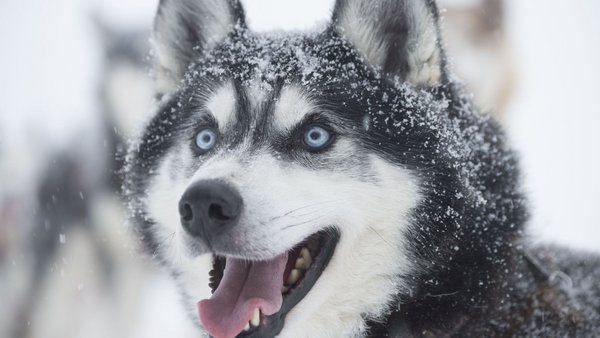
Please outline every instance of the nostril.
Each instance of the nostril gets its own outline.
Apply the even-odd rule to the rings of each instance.
[[[180,211],[182,220],[188,222],[193,220],[193,211],[191,206],[188,203],[184,203]]]
[[[232,218],[225,214],[222,206],[218,204],[210,204],[208,211],[209,217],[214,220],[223,221],[227,221],[231,219]]]
[[[243,202],[242,198],[237,190],[222,182],[218,181],[209,180],[207,181],[200,181],[191,186],[185,191],[180,200],[178,206],[180,222],[184,230],[190,235],[196,238],[202,237],[206,240],[210,240],[213,236],[218,236],[237,225],[243,209]]]

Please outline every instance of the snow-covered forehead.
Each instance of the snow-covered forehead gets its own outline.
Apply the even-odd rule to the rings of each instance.
[[[329,120],[336,121],[337,119],[333,113],[322,110],[317,105],[309,96],[299,84],[284,84],[275,89],[264,85],[263,81],[257,80],[253,82],[247,82],[243,85],[236,85],[231,81],[219,85],[207,95],[205,114],[210,114],[215,121],[221,133],[227,134],[245,132],[243,143],[247,144],[252,143],[251,138],[265,140],[266,135],[278,135],[290,133],[312,115],[328,116]],[[197,117],[202,118],[202,112]],[[265,135],[254,135],[260,133]]]
[[[275,89],[283,83],[288,84],[298,84],[302,86],[308,86],[342,80],[354,80],[362,78],[368,67],[362,64],[356,52],[341,39],[332,35],[255,35],[246,31],[240,31],[231,36],[215,48],[204,52],[190,68],[186,77],[186,85],[192,86],[207,79],[232,80],[252,86],[259,86],[265,89]]]
[[[255,81],[250,81],[242,85],[235,85],[232,80],[219,85],[207,95],[206,110],[213,117],[222,133],[231,132],[249,127],[250,131],[257,131],[265,132],[266,125],[278,132],[289,131],[311,113],[316,112],[315,107],[299,85],[284,85],[276,90],[259,79]],[[250,126],[241,126],[241,122]],[[244,118],[240,118],[242,113]]]
[[[329,37],[327,39],[317,36],[256,36],[244,31],[243,37],[232,37],[222,45],[204,54],[190,70],[186,78],[186,90],[194,98],[200,98],[202,110],[211,114],[222,132],[235,130],[238,135],[242,134],[247,138],[253,135],[266,134],[268,130],[278,132],[288,132],[310,115],[314,113],[322,113],[328,109],[320,109],[318,99],[322,90],[336,90],[356,84],[364,68],[353,52],[341,40]]]

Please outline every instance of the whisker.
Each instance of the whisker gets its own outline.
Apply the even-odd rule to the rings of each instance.
[[[368,227],[381,238],[383,242],[384,242],[389,246],[392,248],[394,248],[394,246],[393,246],[380,234],[371,226],[369,225]]]
[[[172,242],[175,236],[175,230],[172,234],[166,237],[159,242],[158,242],[156,247],[159,248],[160,248],[167,244],[167,242]]]
[[[318,213],[324,210],[326,210],[330,207],[323,207],[318,209],[317,209],[311,212],[306,213],[299,215],[295,215],[295,217],[301,218],[306,216],[310,216],[310,215]]]
[[[313,222],[323,217],[324,216],[320,216],[312,219],[297,223],[285,226],[286,227],[281,228],[281,230],[287,230],[287,229],[302,225],[304,224]]]
[[[272,217],[274,218],[269,219],[269,222],[288,216],[294,213],[304,209],[313,207],[318,205],[322,205],[327,203],[331,203],[340,201],[340,199],[336,199],[338,200],[333,200],[323,201],[303,206],[289,211],[282,214],[278,216]]]

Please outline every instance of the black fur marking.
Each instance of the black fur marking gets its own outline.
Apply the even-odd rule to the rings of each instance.
[[[272,134],[271,130],[273,126],[271,122],[273,117],[276,104],[280,96],[283,85],[282,79],[279,79],[273,84],[273,88],[269,94],[269,97],[258,107],[259,111],[255,112],[258,116],[253,135],[253,144],[268,144],[269,139]]]
[[[236,98],[236,125],[233,138],[231,142],[231,148],[242,143],[250,131],[251,127],[251,109],[248,96],[242,85],[240,81],[234,81],[235,94]]]

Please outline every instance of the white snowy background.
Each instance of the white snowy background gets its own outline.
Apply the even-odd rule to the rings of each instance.
[[[517,71],[517,88],[505,120],[506,126],[515,147],[521,154],[526,185],[533,207],[530,235],[536,240],[563,244],[574,248],[600,251],[600,103],[600,20],[596,17],[600,10],[600,2],[595,0],[508,0],[507,17],[508,36],[515,56]],[[0,8],[0,142],[10,150],[0,153],[0,165],[14,166],[12,183],[27,179],[27,175],[34,171],[35,161],[46,149],[67,147],[97,129],[99,110],[97,106],[97,85],[101,53],[91,15],[96,12],[116,27],[129,28],[150,27],[157,0],[1,0]],[[175,291],[167,278],[153,273],[140,287],[143,293],[141,309],[130,336],[143,338],[172,336],[189,337],[192,331],[187,317],[182,314]],[[303,29],[328,19],[332,5],[332,0],[245,0],[245,4],[250,26],[258,30],[283,29]],[[79,337],[103,337],[100,333],[86,332]],[[12,184],[5,180],[0,185]]]

